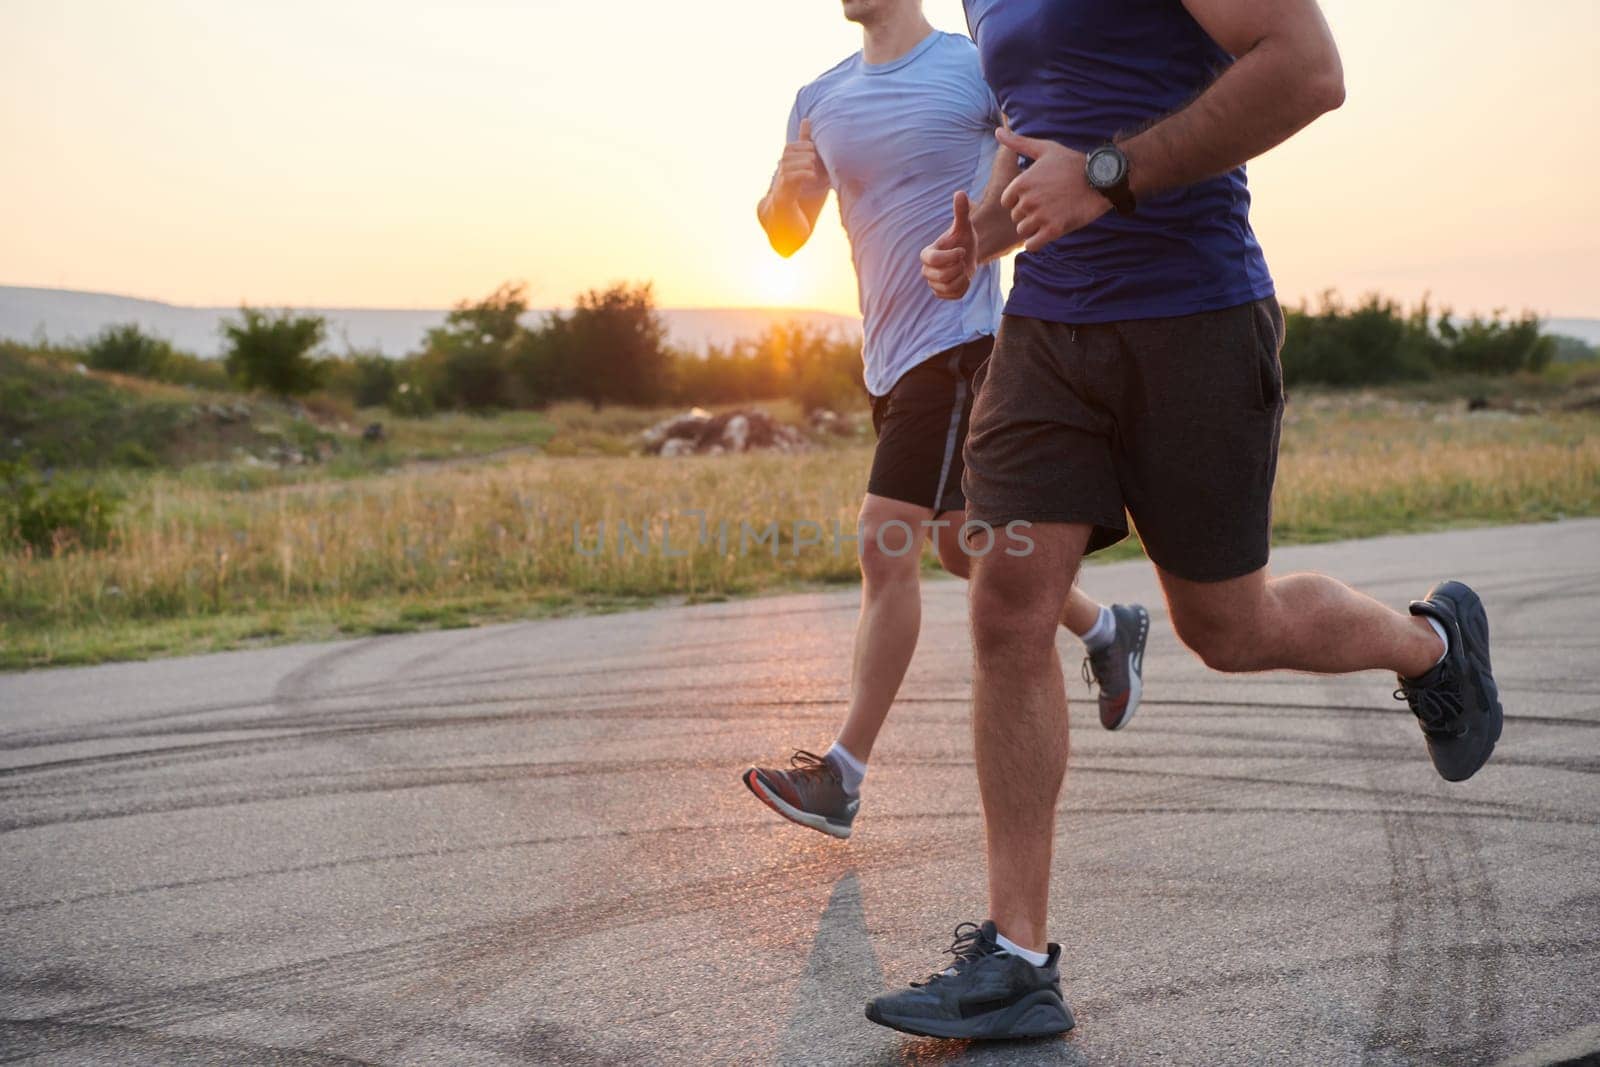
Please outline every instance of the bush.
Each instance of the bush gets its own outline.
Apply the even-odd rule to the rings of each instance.
[[[604,290],[592,290],[578,296],[577,306],[561,325],[571,349],[568,357],[575,372],[576,392],[597,411],[606,402],[635,405],[657,404],[666,398],[671,372],[671,355],[665,344],[665,327],[655,309],[652,287],[648,284],[634,287],[619,283]]]
[[[673,397],[681,403],[716,404],[791,397],[806,411],[824,408],[847,410],[862,403],[866,395],[859,343],[822,330],[782,322],[771,326],[759,339],[740,341],[726,347],[712,346],[704,357],[678,354],[673,367]]]
[[[229,390],[232,386],[226,366],[221,360],[205,358],[174,350],[165,361],[160,376],[161,380],[173,384],[184,385],[216,391]]]
[[[48,478],[41,476],[27,461],[0,462],[0,542],[8,546],[26,546],[41,554],[56,555],[77,547],[92,548],[106,544],[119,499],[81,479]]]
[[[512,374],[513,350],[522,342],[525,332],[519,321],[528,308],[523,287],[506,284],[479,302],[463,301],[447,316],[445,325],[428,332],[425,350],[416,363],[409,403],[425,402],[443,408],[477,411],[516,407],[530,398],[521,396]]]
[[[84,350],[84,362],[94,369],[150,378],[160,378],[173,354],[173,349],[167,341],[145,334],[136,323],[105,328]]]
[[[432,397],[426,388],[419,384],[415,377],[400,381],[388,403],[388,409],[395,415],[405,417],[428,417],[435,413],[436,407]]]
[[[288,310],[270,313],[242,306],[239,320],[224,320],[222,332],[229,345],[225,363],[229,376],[246,388],[260,388],[284,398],[303,395],[316,389],[321,383],[325,367],[311,355],[326,337],[326,321],[319,316],[299,316]]]
[[[342,358],[328,361],[325,367],[324,383],[329,392],[346,399],[357,407],[379,407],[389,404],[401,382],[401,369],[396,362],[378,353],[365,353],[353,352]]]
[[[1589,362],[1600,359],[1600,350],[1590,345],[1582,339],[1565,335],[1551,335],[1552,346],[1551,363],[1556,364]]]
[[[1539,372],[1548,365],[1556,349],[1556,340],[1542,335],[1540,319],[1527,312],[1514,321],[1502,322],[1503,313],[1497,310],[1490,319],[1474,318],[1459,328],[1451,322],[1448,313],[1441,318],[1438,329],[1447,344],[1440,356],[1439,369],[1449,373],[1489,375],[1502,375],[1525,371]]]
[[[1286,335],[1281,357],[1286,385],[1310,382],[1341,386],[1388,383],[1424,379],[1432,375],[1434,364],[1431,337],[1425,325],[1429,314],[1426,303],[1416,315],[1407,317],[1395,302],[1373,294],[1353,309],[1346,309],[1336,296],[1325,293],[1320,310],[1312,312],[1303,307],[1286,311]]]
[[[1317,312],[1303,306],[1286,311],[1287,330],[1282,356],[1286,384],[1316,383],[1339,386],[1375,385],[1428,379],[1440,375],[1500,375],[1543,370],[1556,350],[1555,340],[1541,336],[1539,318],[1528,313],[1513,321],[1504,321],[1501,312],[1486,320],[1476,317],[1458,327],[1447,309],[1436,317],[1427,301],[1408,314],[1393,300],[1371,294],[1354,308],[1347,308],[1331,293],[1325,294]]]

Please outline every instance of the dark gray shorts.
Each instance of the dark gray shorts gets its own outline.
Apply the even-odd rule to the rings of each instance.
[[[1152,562],[1172,574],[1194,581],[1218,581],[1249,574],[1267,564],[1272,502],[1283,407],[1281,363],[1284,317],[1274,298],[1235,307],[1181,317],[1076,326],[1006,315],[992,355],[974,380],[977,394],[964,456],[968,517],[999,527],[1016,520],[1093,525],[1089,552],[1126,538],[1130,514]]]

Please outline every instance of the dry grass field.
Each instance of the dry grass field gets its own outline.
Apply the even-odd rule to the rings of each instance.
[[[654,413],[620,412],[591,416],[576,408],[558,413],[539,451],[520,451],[334,478],[303,472],[275,484],[194,473],[154,472],[129,479],[108,548],[44,557],[18,551],[0,555],[0,667],[10,668],[200,651],[255,643],[460,625],[577,610],[611,610],[667,598],[708,599],[857,578],[852,547],[834,541],[833,524],[850,534],[871,453],[862,440],[801,453],[666,459],[617,454]],[[1600,416],[1593,412],[1467,412],[1459,402],[1425,402],[1376,393],[1297,397],[1286,422],[1274,523],[1278,543],[1600,513]],[[480,419],[460,426],[480,450],[495,442],[494,429]],[[1112,551],[1116,559],[1139,551],[1131,542]],[[432,454],[450,455],[447,435]]]

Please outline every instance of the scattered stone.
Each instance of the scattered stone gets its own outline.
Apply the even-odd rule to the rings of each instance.
[[[749,442],[751,429],[748,417],[740,414],[735,414],[723,425],[722,439],[729,451],[742,452],[746,450]]]
[[[666,457],[673,457],[693,454],[695,450],[692,442],[685,438],[673,438],[665,441],[659,446],[659,455]]]
[[[816,433],[838,433],[843,432],[842,427],[843,421],[837,413],[828,409],[819,408],[811,411],[807,417],[811,430]]]
[[[764,450],[791,452],[806,448],[806,439],[798,428],[780,423],[764,410],[756,409],[730,412],[714,416],[699,407],[653,426],[640,435],[641,448],[645,453],[667,456],[725,454]]]
[[[653,454],[661,452],[666,442],[681,439],[695,440],[711,417],[710,413],[696,406],[685,414],[662,421],[644,431],[639,438],[645,453]]]

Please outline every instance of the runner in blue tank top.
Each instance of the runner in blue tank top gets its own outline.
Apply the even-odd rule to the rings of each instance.
[[[1067,760],[1066,702],[1055,651],[1054,624],[1084,554],[1126,537],[1130,514],[1159,576],[1177,634],[1209,666],[1224,671],[1298,670],[1333,674],[1380,668],[1396,671],[1438,773],[1450,781],[1468,778],[1487,761],[1500,734],[1502,713],[1490,668],[1486,614],[1477,596],[1460,582],[1442,582],[1403,615],[1322,575],[1268,576],[1270,514],[1283,400],[1278,355],[1284,326],[1262,253],[1250,228],[1244,165],[1344,100],[1340,57],[1314,0],[965,0],[986,79],[1010,125],[995,134],[1007,149],[976,208],[955,198],[950,225],[921,255],[925,278],[938,297],[960,300],[980,266],[1020,245],[1015,282],[992,356],[981,373],[965,455],[968,516],[997,526],[1027,520],[1038,549],[1027,556],[990,555],[974,561],[970,599],[975,650],[974,727],[989,863],[989,920],[957,927],[955,964],[930,980],[870,1002],[868,1017],[905,1032],[951,1038],[1008,1038],[1056,1034],[1073,1027],[1046,927],[1056,804]]]

